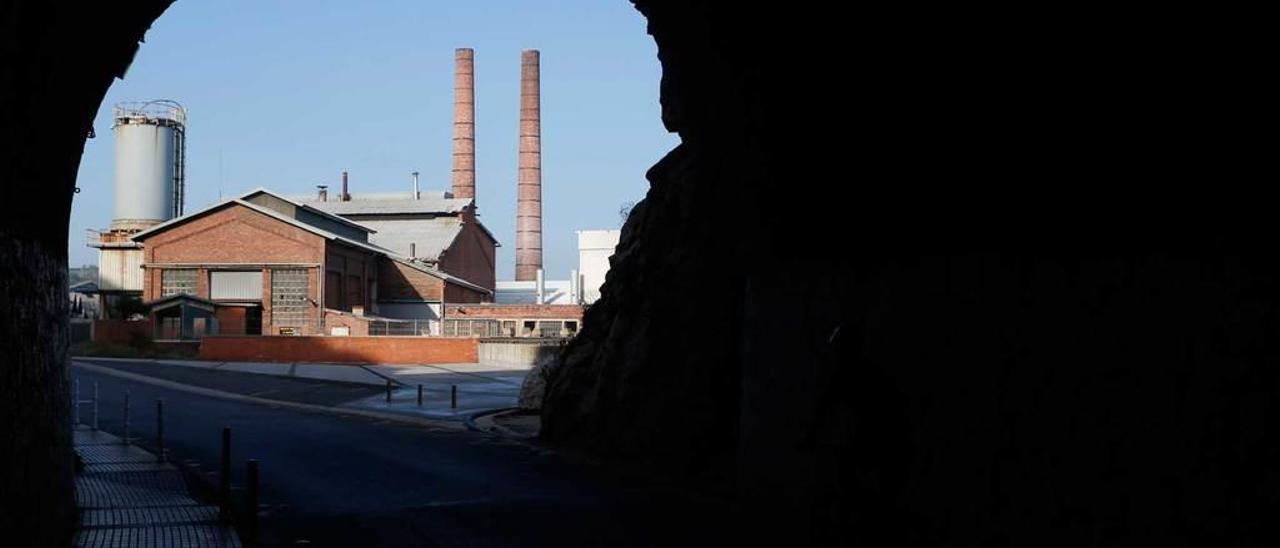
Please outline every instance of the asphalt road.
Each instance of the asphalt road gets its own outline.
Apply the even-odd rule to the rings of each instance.
[[[165,399],[166,443],[175,459],[195,459],[211,470],[218,467],[221,428],[228,425],[233,430],[233,482],[242,484],[245,459],[260,460],[264,504],[263,533],[266,546],[581,546],[714,545],[724,543],[729,518],[722,505],[655,483],[653,479],[606,470],[547,450],[455,428],[430,428],[356,417],[345,417],[210,398],[72,368],[87,399],[94,382],[100,383],[100,427],[115,434],[121,434],[124,392],[131,392],[131,433],[150,441],[155,435],[155,400]],[[88,407],[82,410],[82,421],[89,422]]]

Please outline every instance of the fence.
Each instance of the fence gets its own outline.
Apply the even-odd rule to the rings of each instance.
[[[441,336],[441,322],[437,320],[400,320],[381,319],[368,321],[368,335],[373,336]]]
[[[461,337],[474,338],[503,337],[533,338],[569,338],[576,334],[579,324],[578,320],[512,320],[459,318],[407,320],[364,316],[329,310],[323,317],[303,320],[273,321],[270,311],[264,315],[260,309],[227,307],[208,317],[156,317],[153,324],[149,322],[128,326],[141,335],[158,340],[200,340],[207,336],[241,336],[260,335],[283,336]]]

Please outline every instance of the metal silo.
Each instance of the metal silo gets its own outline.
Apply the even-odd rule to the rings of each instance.
[[[185,198],[185,135],[186,113],[184,108],[174,101],[158,100],[141,103],[121,103],[116,105],[113,118],[116,141],[115,184],[115,197],[112,230],[138,230],[182,215]]]

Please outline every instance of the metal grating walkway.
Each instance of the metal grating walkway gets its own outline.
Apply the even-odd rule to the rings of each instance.
[[[86,466],[76,482],[77,503],[81,510],[81,526],[75,544],[82,547],[195,548],[213,547],[240,548],[239,540],[232,528],[219,524],[217,508],[200,503],[190,496],[180,471],[170,464],[156,463],[156,456],[137,447],[123,445],[120,439],[104,432],[78,427],[75,433],[75,446]]]

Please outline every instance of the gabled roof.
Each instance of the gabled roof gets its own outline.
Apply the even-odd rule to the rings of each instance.
[[[169,296],[154,300],[150,302],[146,303],[153,312],[169,308],[180,305],[184,300],[198,307],[212,312],[217,306],[213,301],[190,294],[184,293],[178,293]]]
[[[387,253],[391,251],[380,247],[341,236],[282,214],[274,210],[237,198],[229,198],[199,211],[170,220],[133,235],[130,239],[134,241],[141,241],[147,237],[204,216],[232,205],[238,205],[279,220],[301,229],[321,236],[327,239],[337,241],[379,253]]]
[[[271,209],[237,198],[230,198],[193,213],[170,220],[133,235],[130,240],[140,241],[153,235],[233,205],[242,206],[330,240],[373,252],[449,282],[476,290],[492,294],[490,290],[463,279],[412,261],[407,257],[385,248],[375,245],[350,239],[297,220]]]
[[[329,219],[373,234],[376,230],[345,218],[312,206],[301,201],[278,194],[264,188],[259,187],[240,196],[239,199],[247,201],[251,197],[258,194],[265,194],[276,198],[308,211]]]

